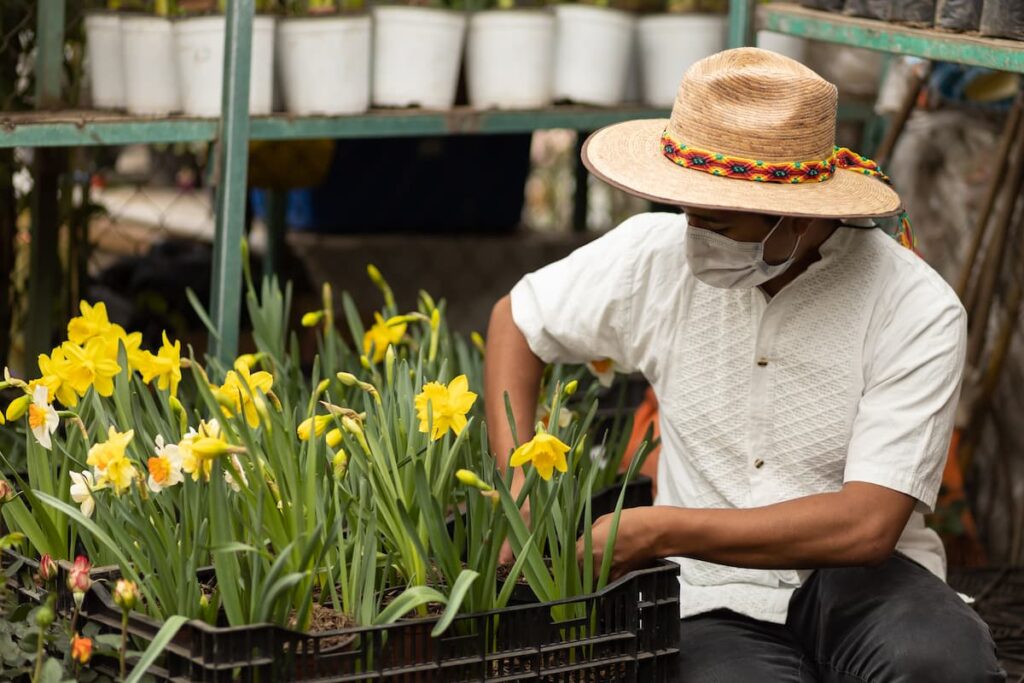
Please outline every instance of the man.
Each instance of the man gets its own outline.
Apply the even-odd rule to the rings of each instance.
[[[900,199],[869,160],[833,147],[837,89],[794,60],[750,47],[716,54],[694,65],[684,76],[670,120],[633,121],[605,128],[590,137],[582,153],[590,171],[619,188],[658,202],[680,206],[683,214],[640,214],[561,261],[525,277],[493,310],[486,359],[487,416],[494,449],[504,467],[513,445],[501,395],[508,390],[520,437],[530,434],[542,364],[611,358],[619,368],[642,371],[660,399],[662,444],[656,506],[623,512],[613,558],[616,574],[667,556],[681,564],[681,681],[710,681],[1004,681],[987,627],[943,581],[945,559],[939,538],[922,521],[936,500],[962,377],[966,315],[951,289],[910,249],[875,227],[872,219],[900,214]],[[610,527],[605,517],[594,524],[594,546],[600,549]]]

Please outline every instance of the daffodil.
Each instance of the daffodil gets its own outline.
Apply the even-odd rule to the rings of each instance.
[[[235,370],[228,372],[223,385],[219,387],[214,387],[214,394],[228,418],[242,412],[249,427],[256,428],[260,423],[259,413],[266,409],[260,393],[265,394],[270,391],[273,385],[273,376],[265,371],[251,373],[247,365],[236,361]]]
[[[130,369],[139,371],[144,361],[150,354],[141,348],[142,336],[140,332],[127,333],[120,325],[112,324],[112,330],[104,337],[110,342],[108,347],[113,353],[111,360],[118,362],[118,343],[124,346],[128,363]]]
[[[342,433],[340,429],[336,428],[326,433],[326,442],[329,448],[333,449],[338,447],[342,441]]]
[[[139,367],[144,382],[149,383],[156,378],[159,390],[169,390],[171,395],[176,395],[177,389],[181,379],[180,355],[181,347],[180,341],[176,340],[172,345],[165,330],[162,336],[163,344],[156,354],[144,352]]]
[[[108,430],[108,437],[107,441],[95,444],[89,449],[86,461],[102,479],[111,462],[125,457],[126,449],[134,436],[134,430],[128,430],[122,433],[117,431],[116,427],[110,426]]]
[[[166,444],[161,434],[155,437],[156,455],[147,459],[148,479],[148,486],[151,491],[158,493],[164,489],[181,483],[184,479],[182,472],[182,457],[178,444]]]
[[[83,515],[87,517],[91,517],[95,509],[95,501],[93,495],[94,492],[105,487],[95,482],[92,472],[87,470],[80,472],[69,472],[72,483],[70,490],[70,494],[73,501],[78,504]]]
[[[586,366],[589,371],[597,378],[600,385],[606,388],[611,386],[614,381],[617,368],[614,362],[610,359],[602,359],[588,362]]]
[[[510,460],[510,466],[518,468],[529,461],[537,470],[539,475],[545,480],[550,480],[554,469],[564,473],[567,469],[566,453],[570,450],[569,446],[556,437],[540,430],[534,438],[518,447],[513,453]]]
[[[13,399],[8,405],[6,411],[6,420],[10,422],[14,422],[20,419],[27,412],[28,408],[32,401],[32,394],[25,394]],[[36,391],[34,387],[33,392]]]
[[[385,320],[380,313],[375,313],[375,324],[364,333],[363,345],[364,353],[368,356],[372,355],[372,363],[378,363],[384,359],[389,345],[396,345],[400,343],[406,334],[407,327],[406,318],[401,316]]]
[[[37,441],[46,449],[51,449],[52,445],[51,436],[59,426],[59,417],[56,411],[48,401],[48,390],[44,385],[39,385],[33,390],[32,403],[28,405],[28,419],[30,428]]]
[[[242,486],[248,487],[248,480],[240,460],[237,455],[231,454],[230,459],[233,467],[224,467],[224,477],[225,481],[233,491],[237,493],[241,491]]]
[[[129,488],[139,475],[138,471],[130,459],[126,456],[122,455],[111,460],[103,474],[99,479],[99,483],[110,484],[114,487],[115,493],[119,495],[124,491]]]
[[[317,437],[322,436],[333,421],[332,415],[319,415],[314,417],[305,419],[297,428],[297,435],[301,441],[308,441],[314,433]]]
[[[202,449],[196,450],[193,446],[203,438],[220,439],[220,427],[218,421],[214,419],[207,422],[200,422],[198,428],[191,428],[178,445],[182,460],[182,470],[191,475],[194,482],[202,478],[206,481],[209,480],[213,459],[203,454]]]
[[[76,406],[78,401],[78,395],[72,385],[72,367],[67,359],[63,350],[59,347],[52,350],[51,355],[43,354],[38,355],[38,365],[41,377],[31,383],[32,387],[40,383],[47,387],[50,400],[56,399],[69,408]]]
[[[81,316],[73,318],[68,322],[68,340],[77,345],[83,345],[90,339],[108,334],[112,330],[112,325],[109,321],[105,304],[101,302],[91,305],[82,299],[79,305]]]
[[[98,336],[89,339],[83,347],[66,341],[61,347],[67,358],[69,365],[69,380],[78,395],[83,396],[91,385],[100,396],[107,397],[113,395],[113,377],[119,373],[121,368],[117,362],[117,339]]]
[[[415,397],[417,416],[420,421],[419,430],[424,433],[430,433],[432,440],[440,439],[451,429],[457,437],[467,425],[466,415],[473,405],[477,397],[476,393],[468,391],[468,380],[466,375],[459,375],[446,386],[437,382],[431,382],[426,384],[420,394]]]

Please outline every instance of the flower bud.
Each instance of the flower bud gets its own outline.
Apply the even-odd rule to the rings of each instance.
[[[387,284],[380,270],[373,264],[368,264],[366,269],[369,277],[374,284],[379,287],[387,286]]]
[[[45,604],[37,610],[35,617],[35,622],[37,626],[44,629],[50,626],[55,621],[55,614],[53,609],[49,604]]]
[[[56,563],[49,553],[44,553],[40,559],[39,564],[39,576],[44,583],[50,583],[56,579],[58,569]]]
[[[332,422],[331,415],[320,415],[303,420],[297,428],[297,435],[301,441],[308,441],[313,435],[322,436]]]
[[[485,354],[485,346],[486,346],[484,338],[479,333],[475,331],[471,333],[471,340],[475,347],[479,350],[481,354]]]
[[[25,414],[32,399],[31,395],[25,394],[11,401],[7,408],[5,415],[7,421],[13,422],[19,419]]]
[[[208,593],[202,592],[199,600],[200,608],[204,611],[209,608],[210,603],[210,599]]]
[[[124,579],[118,579],[116,583],[113,596],[116,605],[126,612],[130,611],[135,608],[138,603],[139,597],[138,587],[134,582]]]
[[[456,477],[462,484],[476,488],[482,491],[491,491],[493,487],[482,481],[473,471],[466,469],[459,469],[455,475]]]
[[[342,449],[342,450],[337,451],[332,459],[332,466],[335,477],[340,478],[344,475],[347,469],[347,463],[348,457],[346,452]]]
[[[221,439],[212,437],[198,437],[191,445],[192,450],[201,457],[210,458],[218,457],[230,453],[242,453],[246,452],[245,448],[238,446],[234,446]]]
[[[578,388],[578,380],[573,380],[565,385],[564,392],[565,396],[571,396],[575,394]]]
[[[430,318],[430,324],[431,330],[435,332],[439,329],[441,321],[441,316],[440,309],[436,308],[432,312]]]
[[[317,326],[322,320],[325,314],[325,310],[317,310],[319,311],[306,312],[301,319],[301,326],[309,328]]]
[[[330,385],[330,379],[324,379],[318,384],[316,388],[315,395],[318,399],[324,392],[326,392]]]
[[[340,429],[335,428],[326,433],[326,443],[331,449],[335,449],[341,444],[343,435]]]
[[[0,503],[8,502],[14,498],[15,494],[14,488],[12,486],[7,480],[0,479]]]
[[[86,593],[91,586],[92,582],[90,574],[91,570],[91,564],[87,557],[83,555],[77,556],[71,569],[68,575],[67,584],[69,589],[76,595]]]
[[[92,639],[87,637],[82,637],[77,634],[72,637],[71,646],[71,656],[74,661],[81,665],[87,664],[91,658],[93,643]]]
[[[174,415],[178,422],[179,432],[184,433],[187,429],[187,414],[185,409],[180,400],[173,396],[169,396],[169,405],[173,416]]]
[[[356,386],[359,382],[358,378],[354,375],[350,373],[346,372],[338,372],[337,375],[338,380],[344,385],[349,387]]]

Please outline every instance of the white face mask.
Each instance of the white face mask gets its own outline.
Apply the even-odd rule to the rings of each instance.
[[[760,285],[783,273],[792,264],[799,242],[799,236],[788,258],[780,264],[770,264],[765,261],[763,255],[765,243],[780,225],[784,217],[780,217],[767,236],[760,242],[740,242],[706,229],[687,226],[686,239],[686,254],[689,266],[695,277],[709,286],[727,289],[749,289]]]

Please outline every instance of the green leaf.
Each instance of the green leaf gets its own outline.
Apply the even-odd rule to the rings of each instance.
[[[219,333],[217,328],[213,323],[204,307],[192,289],[187,287],[185,291],[187,298],[200,320],[207,329],[208,333],[215,339],[219,341],[220,339]]]
[[[448,627],[458,612],[461,605],[465,597],[475,580],[479,577],[479,573],[473,570],[465,569],[459,575],[450,593],[447,608],[431,633],[432,637],[440,636]]]
[[[148,668],[164,650],[183,624],[187,621],[186,617],[179,615],[174,615],[167,618],[164,624],[160,629],[137,663],[123,683],[140,683]]]
[[[58,660],[51,658],[46,659],[36,683],[61,683],[63,676],[63,668]]]
[[[407,589],[396,599],[377,615],[373,621],[374,625],[384,625],[392,623],[411,611],[429,603],[447,604],[448,599],[435,589],[425,586],[415,586]]]

